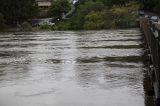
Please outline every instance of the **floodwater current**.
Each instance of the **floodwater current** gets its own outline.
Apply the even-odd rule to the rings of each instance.
[[[44,32],[33,32],[3,33],[0,34],[0,106],[152,106],[151,102],[147,102],[151,99],[146,99],[144,86],[143,85],[145,70],[142,60],[143,49],[141,47],[141,33],[139,29],[131,29],[127,30],[113,30],[91,31],[66,31]]]

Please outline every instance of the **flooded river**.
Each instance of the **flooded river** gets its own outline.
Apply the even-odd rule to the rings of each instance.
[[[150,106],[146,101],[145,93],[143,85],[144,73],[145,68],[144,67],[141,58],[143,51],[141,47],[141,32],[137,29],[132,29],[128,30],[115,30],[93,31],[84,31],[48,32],[24,33],[0,33],[0,106]]]

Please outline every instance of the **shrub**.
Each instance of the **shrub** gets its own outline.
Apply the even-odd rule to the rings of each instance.
[[[31,25],[29,25],[31,24],[27,22],[23,22],[22,25],[22,30],[25,31],[32,31],[33,30]]]
[[[41,25],[40,28],[40,30],[51,30],[52,28],[52,26],[50,25]]]

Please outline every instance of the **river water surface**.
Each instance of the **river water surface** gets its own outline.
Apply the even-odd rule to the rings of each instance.
[[[144,73],[144,67],[141,58],[143,51],[141,47],[141,32],[137,29],[132,29],[128,30],[115,30],[93,31],[81,31],[77,32],[67,31],[56,32],[16,33],[0,33],[0,106],[147,106],[145,103],[145,98],[143,85]]]

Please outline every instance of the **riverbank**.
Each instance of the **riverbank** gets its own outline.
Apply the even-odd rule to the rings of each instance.
[[[7,29],[4,31],[48,31],[75,30],[94,30],[113,29],[124,29],[133,28],[137,27],[136,20],[138,16],[138,9],[140,8],[140,4],[136,2],[132,2],[126,3],[127,4],[121,6],[119,5],[113,5],[112,7],[108,8],[103,2],[99,1],[84,1],[84,3],[79,4],[74,15],[71,18],[59,21],[54,24],[56,25],[44,25],[33,27],[28,22],[24,22],[21,26],[22,27],[14,28],[16,27]]]
[[[119,29],[132,28],[137,27],[136,24],[136,20],[138,16],[138,10],[140,7],[139,3],[135,2],[131,2],[127,3],[124,5],[123,6],[115,5],[110,8],[107,8],[102,2],[98,1],[87,1],[82,4],[80,4],[74,16],[71,18],[67,20],[60,22],[53,27],[53,30],[91,30],[110,29]]]

